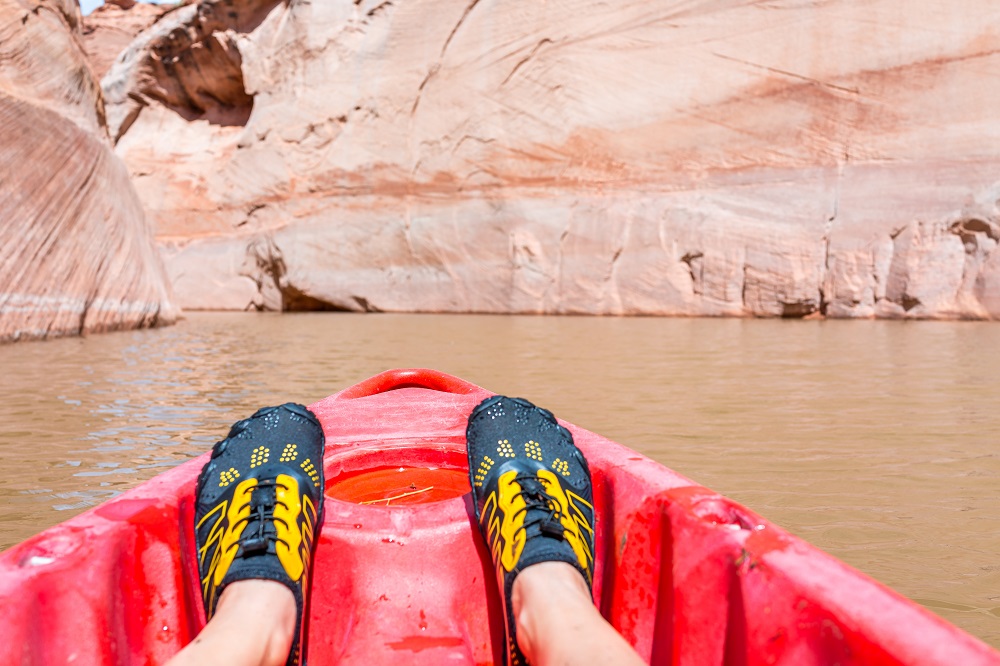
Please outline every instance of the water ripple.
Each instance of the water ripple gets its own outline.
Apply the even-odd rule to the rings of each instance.
[[[197,314],[171,328],[0,347],[0,494],[6,510],[0,522],[0,549],[207,450],[232,422],[261,406],[291,400],[309,403],[386,368],[426,366],[453,373],[495,391],[526,396],[577,424],[616,439],[732,497],[999,647],[1000,516],[995,495],[1000,472],[1000,418],[995,405],[1000,392],[1000,326],[974,323],[744,321],[691,319],[311,314],[285,315]]]

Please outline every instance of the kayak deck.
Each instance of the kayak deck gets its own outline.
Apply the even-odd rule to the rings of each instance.
[[[1000,664],[1000,653],[734,502],[622,446],[566,423],[590,463],[594,484],[596,566],[593,598],[603,614],[647,661],[656,664]],[[479,535],[467,490],[464,433],[468,413],[490,392],[453,377],[425,369],[386,372],[311,405],[326,431],[327,509],[314,560],[308,639],[309,664],[438,663],[479,664],[503,663],[503,618],[490,559]],[[0,660],[4,663],[162,663],[195,636],[203,624],[193,537],[193,488],[206,454],[0,554],[0,595],[8,620],[0,625]]]

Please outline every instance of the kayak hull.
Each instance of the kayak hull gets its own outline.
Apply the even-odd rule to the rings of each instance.
[[[1000,664],[1000,654],[922,608],[791,535],[742,506],[622,446],[566,423],[588,459],[594,478],[596,566],[593,597],[605,618],[652,664]],[[490,392],[456,378],[429,370],[400,370],[383,373],[312,405],[327,434],[327,510],[317,545],[309,610],[309,664],[503,664],[503,619],[492,566],[476,526],[469,493],[453,482],[465,469],[464,429],[468,413]],[[0,625],[0,664],[161,664],[192,639],[203,625],[193,534],[193,489],[204,455],[0,554],[0,595],[8,620]],[[348,501],[374,489],[396,470],[422,470],[442,482],[391,495],[398,499]]]

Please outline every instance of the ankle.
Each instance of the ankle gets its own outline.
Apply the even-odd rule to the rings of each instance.
[[[570,564],[559,561],[548,561],[529,566],[519,573],[512,586],[511,601],[519,646],[529,661],[538,661],[538,649],[546,644],[546,636],[559,629],[545,625],[554,618],[578,617],[597,612],[592,600],[590,589],[581,573]]]
[[[286,663],[294,637],[297,621],[297,610],[294,595],[287,587],[274,581],[250,579],[229,584],[220,598],[216,617],[225,618],[240,629],[241,633],[257,641],[257,653],[263,655],[262,665],[282,665]]]

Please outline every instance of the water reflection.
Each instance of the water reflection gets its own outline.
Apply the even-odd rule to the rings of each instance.
[[[569,420],[623,442],[750,507],[996,645],[1000,645],[1000,516],[996,494],[1000,473],[1000,421],[996,406],[1000,391],[999,326],[973,323],[813,322],[657,319],[311,314],[287,315],[194,314],[175,328],[0,347],[0,495],[7,510],[0,524],[2,548],[206,450],[232,421],[263,405],[293,399],[308,403],[389,367],[426,366],[449,372],[497,391],[526,396]]]

